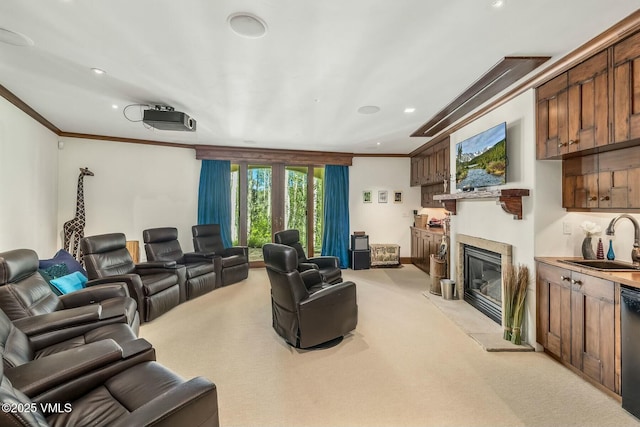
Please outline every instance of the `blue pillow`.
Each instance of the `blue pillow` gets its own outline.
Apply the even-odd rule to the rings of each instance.
[[[61,295],[60,291],[56,287],[51,284],[51,280],[70,274],[69,273],[67,265],[63,263],[59,263],[49,267],[45,269],[39,269],[40,275],[45,279],[47,283],[55,294],[59,296]]]
[[[69,272],[71,273],[77,271],[81,273],[85,276],[87,276],[87,273],[80,263],[73,257],[70,253],[63,249],[61,249],[55,254],[53,258],[39,261],[39,269],[45,269],[56,264],[62,263],[66,264]]]
[[[87,278],[81,273],[77,271],[67,275],[57,278],[51,280],[51,284],[59,290],[61,294],[65,294],[73,292],[84,288],[84,284],[87,282]]]

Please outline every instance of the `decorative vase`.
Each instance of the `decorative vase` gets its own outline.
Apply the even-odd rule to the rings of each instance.
[[[607,259],[610,260],[615,260],[615,255],[612,244],[612,240],[610,238],[609,243],[609,248],[607,254]]]
[[[585,237],[582,243],[582,254],[583,258],[588,260],[592,260],[596,259],[596,255],[593,250],[591,239],[591,236],[586,236],[588,237]]]
[[[605,260],[604,251],[602,240],[603,239],[599,238],[597,246],[597,251],[596,256],[598,260]]]

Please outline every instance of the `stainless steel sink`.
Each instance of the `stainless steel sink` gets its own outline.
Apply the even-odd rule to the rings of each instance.
[[[601,260],[561,260],[560,262],[571,264],[588,268],[601,271],[640,271],[640,268],[636,267],[629,263],[617,261]]]

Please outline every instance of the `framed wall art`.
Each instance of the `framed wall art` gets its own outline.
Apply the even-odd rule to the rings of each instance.
[[[380,190],[382,191],[378,191],[378,203],[387,203],[388,201],[388,191],[384,190]]]

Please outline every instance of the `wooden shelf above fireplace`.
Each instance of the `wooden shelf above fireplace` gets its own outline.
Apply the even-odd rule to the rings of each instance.
[[[456,209],[458,200],[473,199],[498,198],[498,201],[504,211],[513,215],[516,220],[522,220],[522,196],[529,196],[530,192],[528,189],[501,189],[499,190],[476,191],[470,192],[464,192],[452,194],[448,194],[434,195],[432,199],[441,201],[447,211],[454,215],[456,214]]]

